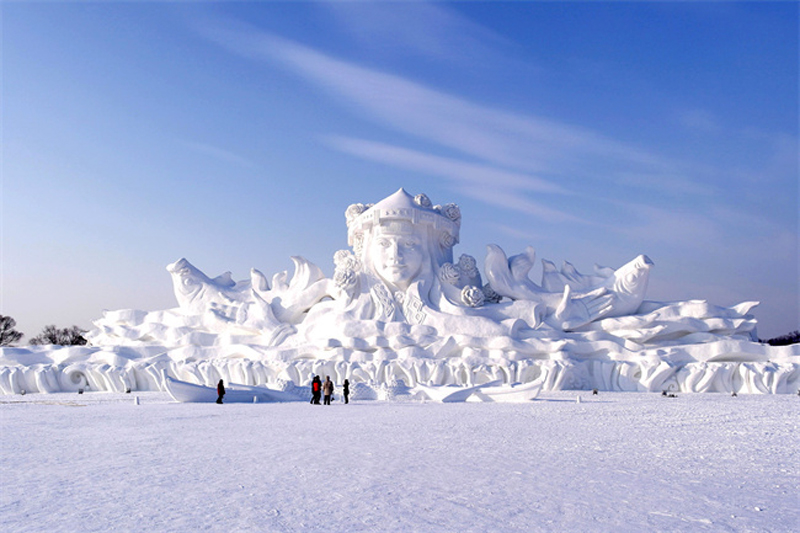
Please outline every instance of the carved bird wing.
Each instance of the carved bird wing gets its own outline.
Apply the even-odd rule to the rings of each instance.
[[[512,277],[509,268],[509,262],[505,253],[499,246],[490,243],[487,247],[487,253],[485,261],[485,272],[490,285],[498,294],[508,297],[513,298],[514,291],[512,287]]]
[[[522,253],[511,257],[508,262],[511,274],[514,280],[521,282],[525,282],[529,280],[528,275],[535,262],[536,255],[535,251],[532,247],[528,246]]]

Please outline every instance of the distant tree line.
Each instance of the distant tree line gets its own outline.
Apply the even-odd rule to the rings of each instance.
[[[763,340],[759,339],[760,343],[765,343],[774,346],[784,346],[793,344],[800,343],[800,330],[795,330],[793,332],[767,340]]]
[[[87,345],[87,340],[82,336],[86,331],[74,326],[70,328],[64,328],[60,329],[53,325],[47,325],[39,335],[30,339],[30,345],[59,345],[63,346],[80,345]]]
[[[16,322],[13,318],[6,316],[0,315],[0,346],[9,346],[18,341],[23,337],[23,334],[15,330]]]
[[[82,335],[87,332],[76,326],[68,328],[58,328],[54,325],[49,325],[44,328],[40,334],[30,339],[29,344],[34,345],[46,345],[50,344],[63,346],[78,345],[86,345],[87,341]],[[16,331],[16,322],[12,317],[0,315],[0,346],[9,346],[19,341],[24,335],[20,332]]]

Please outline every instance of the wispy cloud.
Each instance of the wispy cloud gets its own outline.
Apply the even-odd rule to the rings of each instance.
[[[734,133],[738,138],[753,148],[753,159],[747,167],[740,167],[732,170],[732,176],[748,186],[781,183],[792,183],[795,187],[795,195],[797,192],[798,178],[798,171],[800,167],[800,137],[783,133],[775,133],[752,129],[748,128]]]
[[[180,141],[180,144],[193,151],[215,159],[247,168],[253,168],[256,166],[254,162],[244,157],[225,149],[207,144],[191,141]]]
[[[705,212],[693,210],[687,210],[677,211],[672,209],[638,204],[627,204],[626,209],[640,220],[632,220],[630,224],[616,228],[619,232],[631,238],[646,242],[651,242],[655,245],[680,245],[681,247],[698,248],[708,247],[710,243],[718,243],[723,241],[723,228],[713,216]]]
[[[717,134],[724,131],[718,119],[709,112],[705,110],[697,109],[691,109],[679,113],[678,118],[678,122],[689,131],[708,134]]]
[[[534,232],[516,227],[498,223],[490,222],[491,226],[504,234],[514,238],[529,242],[534,242],[543,240],[545,237]]]
[[[644,190],[654,190],[669,194],[680,195],[697,195],[708,196],[714,194],[715,189],[703,183],[696,181],[684,174],[676,173],[633,173],[624,171],[616,174],[615,181],[619,184],[632,186]]]
[[[550,208],[539,203],[531,201],[520,195],[520,191],[559,194],[572,194],[567,190],[553,183],[528,175],[507,171],[488,165],[467,162],[457,159],[433,155],[379,142],[341,137],[328,137],[328,144],[336,149],[364,159],[374,161],[417,172],[449,179],[461,193],[490,204],[519,211],[533,216],[559,221],[584,222],[570,214]]]
[[[522,195],[519,191],[507,188],[493,187],[489,181],[484,183],[462,185],[458,190],[463,194],[485,203],[505,209],[518,211],[541,219],[556,223],[569,222],[587,224],[591,222],[562,211],[551,208],[529,199],[526,195]]]
[[[576,184],[592,184],[592,204],[617,202],[612,187],[628,186],[639,191],[644,204],[653,204],[665,195],[710,198],[719,192],[699,179],[710,172],[718,176],[720,169],[708,169],[692,161],[677,161],[631,143],[620,141],[591,129],[538,116],[515,113],[446,93],[400,75],[364,67],[236,21],[214,22],[198,28],[208,38],[239,55],[281,66],[347,105],[353,112],[384,128],[430,144],[425,152],[372,140],[356,139],[346,135],[326,137],[331,147],[361,158],[446,178],[459,186],[459,191],[481,201],[552,221],[585,222],[581,217],[529,199],[535,194],[583,194]],[[666,241],[713,241],[723,231],[707,212],[680,213],[651,205],[622,205],[641,220],[637,227],[623,230],[631,237],[659,236]],[[709,115],[698,111],[683,116],[684,125],[697,129],[716,129],[718,122]],[[395,37],[408,41],[408,34]],[[785,165],[783,156],[775,164]],[[443,158],[442,151],[453,155]],[[785,148],[777,154],[789,153]]]
[[[479,104],[445,93],[396,75],[370,69],[332,57],[313,49],[239,23],[204,25],[201,30],[206,36],[237,54],[278,63],[348,102],[360,114],[386,127],[412,135],[487,162],[530,172],[546,172],[555,175],[569,175],[599,160],[614,161],[621,167],[670,167],[669,161],[642,149],[607,137],[584,128],[530,115],[525,116]]]
[[[438,3],[420,2],[380,3],[346,2],[329,2],[320,4],[339,25],[348,38],[353,39],[367,49],[380,49],[382,54],[412,55],[417,58],[451,64],[468,65],[473,68],[476,63],[488,63],[506,60],[507,54],[502,54],[497,51],[513,49],[514,45],[503,36],[480,25],[461,15],[455,10]]]

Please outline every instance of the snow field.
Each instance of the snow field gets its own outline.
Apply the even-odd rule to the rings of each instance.
[[[313,406],[306,404],[177,404],[164,393],[103,393],[6,396],[0,401],[2,494],[0,520],[8,532],[192,531],[232,532],[355,531],[507,532],[568,531],[667,531],[791,532],[800,530],[798,427],[800,398],[792,395],[765,395],[678,394],[678,398],[663,398],[658,394],[563,391],[546,393],[527,404],[355,402],[349,405]]]

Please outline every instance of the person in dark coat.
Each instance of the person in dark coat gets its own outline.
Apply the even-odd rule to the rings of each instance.
[[[315,376],[312,380],[312,394],[311,403],[316,405],[320,405],[320,399],[322,391],[322,384],[319,376]]]
[[[218,397],[216,401],[217,404],[222,404],[223,402],[223,397],[225,394],[225,390],[222,379],[220,379],[217,386]]]
[[[324,402],[323,400],[324,405],[331,405],[331,397],[333,393],[334,389],[334,383],[330,380],[329,376],[326,376],[326,380],[322,385],[322,389],[324,397]]]
[[[349,403],[349,380],[345,379],[343,385],[343,393],[344,403],[347,404]]]

